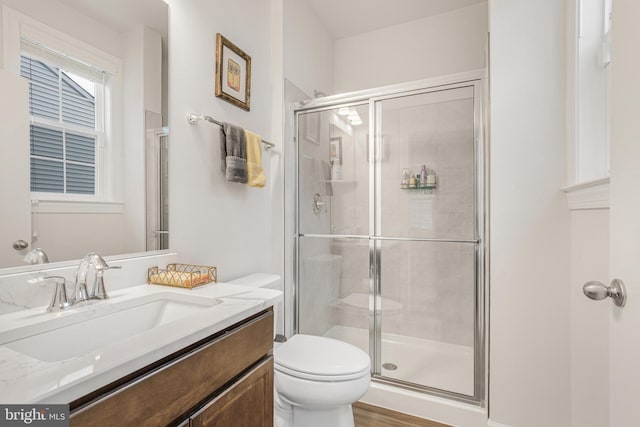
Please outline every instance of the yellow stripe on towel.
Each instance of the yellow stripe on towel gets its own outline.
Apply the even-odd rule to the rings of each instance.
[[[266,179],[261,163],[261,136],[245,129],[246,150],[247,156],[247,167],[248,177],[247,186],[263,188],[266,184]]]

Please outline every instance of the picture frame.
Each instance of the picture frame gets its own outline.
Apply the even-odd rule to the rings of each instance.
[[[215,96],[220,98],[238,107],[250,111],[251,63],[251,57],[218,32],[216,35],[216,58],[215,81]]]
[[[336,163],[342,165],[343,161],[342,142],[342,137],[332,137],[329,139],[330,145],[330,155],[329,157],[330,163]]]

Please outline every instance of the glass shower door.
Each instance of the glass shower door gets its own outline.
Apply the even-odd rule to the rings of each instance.
[[[294,248],[295,257],[295,332],[330,337],[356,345],[371,355],[373,379],[470,402],[481,402],[484,394],[483,245],[482,149],[480,135],[479,82],[407,92],[370,94],[364,98],[344,103],[335,102],[298,111],[296,115],[296,224]]]
[[[350,342],[369,352],[369,285],[370,185],[370,164],[367,160],[368,126],[368,103],[301,113],[297,117],[297,149],[298,153],[297,194],[297,270],[298,282],[296,300],[299,314],[297,323],[298,333],[327,336]]]
[[[375,374],[409,385],[413,384],[469,396],[474,395],[477,246],[479,237],[476,216],[476,168],[474,90],[472,86],[380,100],[376,102],[377,119],[376,200],[375,239],[377,256]]]

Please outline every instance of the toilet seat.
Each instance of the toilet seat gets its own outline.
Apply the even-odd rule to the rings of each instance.
[[[275,370],[302,379],[306,379],[315,381],[330,382],[347,381],[363,377],[370,373],[370,358],[366,353],[350,344],[333,339],[322,337],[299,334],[294,336],[274,351]]]

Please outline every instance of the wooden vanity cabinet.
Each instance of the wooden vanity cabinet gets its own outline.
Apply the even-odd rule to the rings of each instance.
[[[167,357],[101,389],[71,403],[70,426],[81,426],[121,427],[128,426],[166,426],[170,425],[208,427],[213,426],[256,427],[273,427],[273,360],[272,356],[273,312],[270,308]]]
[[[273,360],[270,358],[262,362],[220,395],[213,399],[200,410],[190,418],[190,426],[195,427],[250,427],[271,425],[264,420],[273,420]]]

